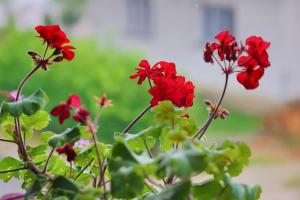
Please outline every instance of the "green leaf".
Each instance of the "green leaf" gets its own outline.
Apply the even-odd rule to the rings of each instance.
[[[38,163],[46,161],[47,157],[46,153],[47,147],[47,145],[40,145],[36,147],[30,147],[28,146],[27,148],[29,156],[32,158],[35,163]]]
[[[111,177],[111,192],[113,197],[118,198],[132,198],[143,191],[144,187],[144,177],[146,172],[143,165],[139,162],[147,163],[147,161],[143,160],[132,152],[130,150],[127,145],[122,142],[117,142],[113,147],[112,151],[112,155],[109,161],[109,170]]]
[[[41,190],[44,186],[47,181],[47,177],[43,175],[37,175],[33,183],[26,191],[25,199],[31,199],[41,191]]]
[[[72,127],[74,128],[69,128],[65,131],[63,133],[54,135],[49,139],[48,143],[51,147],[56,148],[62,146],[66,144],[69,144],[74,142],[80,139],[80,131],[78,127]]]
[[[179,149],[175,151],[163,153],[158,156],[156,160],[157,164],[157,175],[162,178],[167,176],[174,175],[181,177],[188,177],[192,175],[192,173],[197,172],[202,172],[204,169],[204,161],[205,155],[198,150],[199,149],[194,148],[189,144],[185,144],[184,149]]]
[[[116,135],[119,136],[121,135],[123,137],[127,144],[133,151],[138,152],[142,152],[146,150],[145,144],[145,140],[146,141],[149,148],[153,148],[155,146],[162,131],[162,127],[150,127],[136,134],[129,134],[127,133],[125,134],[121,133]]]
[[[236,176],[240,174],[243,168],[249,164],[249,160],[251,153],[249,147],[245,143],[239,142],[228,141],[224,141],[223,145],[217,146],[213,146],[209,148],[204,148],[203,150],[206,155],[205,162],[206,160],[206,172],[210,174],[214,175],[215,178],[219,180],[223,179],[225,174],[228,173],[232,176]]]
[[[40,133],[41,140],[45,143],[48,144],[49,137],[50,139],[54,134],[55,136],[55,133],[51,131],[47,131]]]
[[[4,120],[4,117],[2,121],[0,124],[0,129],[2,133],[5,138],[6,139],[10,140],[14,140],[14,133],[15,129],[14,118],[10,116],[7,115]]]
[[[226,174],[224,181],[225,183],[228,187],[228,189],[234,198],[236,200],[258,200],[262,191],[260,186],[258,185],[249,185],[237,183],[234,183],[231,178],[227,175]]]
[[[187,200],[190,192],[191,186],[191,182],[189,181],[185,181],[171,185],[167,185],[159,194],[150,194],[145,197],[141,198],[140,200],[181,200]]]
[[[19,161],[12,157],[6,157],[0,161],[0,171],[9,170],[11,170],[19,168],[23,166],[22,162]],[[1,178],[4,182],[8,182],[10,179],[14,177],[17,178],[19,177],[19,171],[14,171],[16,172],[12,172],[2,173],[0,175],[0,180]]]
[[[93,159],[95,160],[93,161],[98,163],[97,159],[97,154],[94,143],[89,145],[82,148],[81,148],[75,159],[75,163],[80,166],[84,166],[92,159]],[[111,150],[112,146],[110,144],[98,143],[98,148],[100,155],[101,159],[103,159],[109,157],[111,154]]]
[[[166,124],[170,126],[171,127],[173,127],[176,121],[176,118],[181,116],[185,114],[185,112],[183,109],[179,109],[174,107],[171,101],[160,101],[158,105],[153,108],[152,110],[155,114],[156,121],[160,124]]]
[[[1,104],[0,111],[1,115],[5,113],[9,113],[11,116],[18,117],[22,115],[20,114],[24,114],[29,116],[32,115],[45,106],[48,100],[47,96],[46,96],[45,92],[40,89],[30,96],[18,101],[19,102],[5,102],[5,101]]]
[[[222,192],[222,186],[219,182],[212,180],[210,181],[209,181],[200,185],[193,186],[192,189],[192,193],[195,200],[217,200],[217,196]]]
[[[45,128],[49,125],[50,118],[49,114],[45,111],[43,110],[39,110],[41,111],[38,111],[34,114],[30,116],[23,115],[22,114],[21,119],[23,122],[25,127],[30,130],[41,130]]]
[[[78,185],[73,181],[69,179],[64,176],[59,175],[55,177],[52,184],[52,197],[54,198],[62,196],[67,196],[69,200],[70,199],[75,199],[75,198],[77,194],[80,190],[80,186]]]

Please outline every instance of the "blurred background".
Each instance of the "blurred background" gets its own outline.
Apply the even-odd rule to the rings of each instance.
[[[22,77],[32,68],[32,62],[25,52],[31,50],[42,52],[44,48],[33,29],[37,25],[60,24],[71,38],[71,45],[76,47],[76,58],[71,62],[64,62],[51,66],[48,72],[41,71],[32,78],[23,91],[27,96],[38,88],[43,88],[51,99],[46,109],[51,110],[53,106],[66,99],[69,93],[79,93],[85,106],[92,111],[96,111],[96,102],[94,96],[105,94],[113,101],[113,106],[103,112],[99,134],[99,139],[106,142],[112,142],[113,133],[121,130],[139,113],[145,108],[150,99],[146,86],[137,86],[136,82],[128,78],[142,58],[149,59],[152,63],[162,60],[175,62],[180,72],[197,85],[195,106],[188,112],[202,124],[208,115],[202,100],[207,98],[217,101],[224,83],[224,78],[217,67],[204,63],[202,53],[205,42],[214,40],[215,34],[227,28],[240,41],[253,34],[258,35],[271,42],[269,53],[271,65],[260,82],[260,87],[251,91],[245,90],[232,75],[223,106],[229,110],[231,114],[227,120],[216,120],[208,130],[207,139],[211,141],[229,139],[246,141],[253,150],[252,163],[237,180],[248,183],[261,184],[263,188],[262,199],[267,200],[300,200],[300,70],[298,62],[300,26],[299,22],[300,16],[300,1],[296,0],[71,0],[0,0],[0,93],[15,90]],[[12,191],[20,190],[18,182],[9,184],[0,183],[0,194]],[[152,117],[150,113],[137,124],[133,131],[138,131],[152,123]],[[0,156],[13,155],[15,146],[1,143]],[[53,119],[50,129],[59,132],[73,123],[69,121],[63,126],[58,125],[57,120]]]

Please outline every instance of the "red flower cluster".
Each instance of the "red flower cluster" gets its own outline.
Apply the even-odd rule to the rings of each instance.
[[[221,61],[227,61],[227,66],[222,66],[221,62],[218,61],[224,73],[228,75],[234,72],[235,67],[233,65],[237,59],[238,66],[242,69],[237,75],[238,82],[242,84],[246,89],[256,89],[259,85],[259,81],[264,74],[264,69],[271,65],[268,56],[267,50],[271,43],[264,41],[261,37],[255,36],[251,36],[246,39],[245,46],[241,45],[239,46],[232,35],[227,31],[223,31],[216,35],[215,38],[218,41],[215,43],[206,43],[204,51],[203,58],[205,62],[214,63],[214,59],[217,59]],[[215,50],[217,52],[218,58],[214,57]],[[244,53],[246,55],[241,55]]]
[[[238,46],[236,41],[234,37],[228,32],[230,31],[223,31],[216,35],[215,38],[218,41],[215,43],[206,43],[204,51],[204,55],[203,57],[206,63],[207,62],[213,63],[213,55],[214,51],[217,51],[220,60],[222,61],[225,59],[228,61],[236,61],[237,57],[241,50]]]
[[[65,145],[56,149],[56,151],[60,156],[60,154],[64,154],[67,155],[67,161],[70,162],[74,161],[77,155],[77,154],[74,149],[72,145],[68,144]]]
[[[254,36],[250,36],[246,41],[246,45],[245,50],[247,55],[243,56],[241,56],[238,60],[238,66],[242,67],[242,71],[237,74],[237,80],[247,89],[254,89],[258,87],[259,85],[259,81],[262,77],[264,74],[265,67],[266,68],[270,66],[270,62],[268,58],[267,48],[268,49],[270,45],[270,43],[265,41],[260,37]]]
[[[69,61],[73,59],[75,55],[73,51],[72,50],[76,49],[72,46],[64,45],[70,42],[66,35],[61,29],[59,26],[60,25],[41,26],[42,25],[34,27],[38,34],[39,32],[39,37],[43,39],[49,46],[51,49],[55,49],[53,55],[60,55],[55,58],[54,61],[57,62],[61,61],[61,60],[65,59]]]
[[[90,114],[90,112],[85,109],[86,108],[81,107],[80,97],[78,95],[74,94],[73,94],[68,97],[67,101],[60,104],[52,109],[51,114],[53,116],[58,117],[60,125],[61,124],[63,124],[64,120],[68,119],[69,118],[71,114],[71,110],[74,108],[76,109],[73,118],[74,120],[83,124],[87,124]]]
[[[149,81],[151,87],[149,92],[152,96],[151,105],[154,106],[158,104],[158,102],[165,100],[169,100],[178,107],[189,107],[193,105],[194,93],[194,84],[190,81],[186,82],[184,76],[177,76],[176,67],[174,63],[162,61],[156,63],[152,68],[147,60],[142,60],[139,65],[141,67],[135,68],[138,72],[130,76],[131,80],[139,77],[138,84],[140,84],[147,78]],[[155,84],[152,88],[151,80]]]

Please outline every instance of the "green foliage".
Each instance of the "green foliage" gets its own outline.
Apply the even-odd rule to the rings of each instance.
[[[0,162],[0,171],[5,170],[13,170],[22,167],[24,167],[24,165],[19,161],[14,158],[10,157],[4,157]],[[0,173],[0,179],[4,181],[4,182],[8,182],[10,179],[14,177],[17,178],[19,177],[19,171],[12,171],[14,172],[10,172]]]
[[[74,128],[69,128],[62,133],[54,135],[53,136],[49,138],[48,143],[50,146],[54,148],[64,146],[62,145],[73,143],[78,140],[79,140],[80,136],[80,131],[78,127],[72,127]]]
[[[1,114],[5,113],[9,113],[11,116],[18,117],[22,114],[28,115],[28,116],[32,115],[45,106],[48,100],[46,99],[48,99],[46,95],[42,90],[38,90],[33,94],[32,95],[21,100],[17,102],[3,102],[1,105],[0,112]]]
[[[193,196],[195,197],[195,200],[211,200],[215,199],[222,200],[258,200],[260,196],[261,192],[261,190],[260,186],[256,185],[247,185],[238,183],[234,183],[232,180],[229,176],[225,176],[224,180],[220,182],[216,181],[209,181],[201,185],[195,186],[192,189]]]

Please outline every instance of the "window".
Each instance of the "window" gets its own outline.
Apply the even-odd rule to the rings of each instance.
[[[202,26],[203,34],[203,41],[212,41],[214,37],[217,33],[226,29],[230,31],[233,35],[234,33],[234,16],[233,9],[229,7],[212,6],[208,5],[210,6],[204,6],[203,13],[203,28]]]
[[[127,0],[127,32],[132,35],[136,36],[140,36],[144,37],[145,36],[149,36],[151,30],[150,11],[150,0]]]

